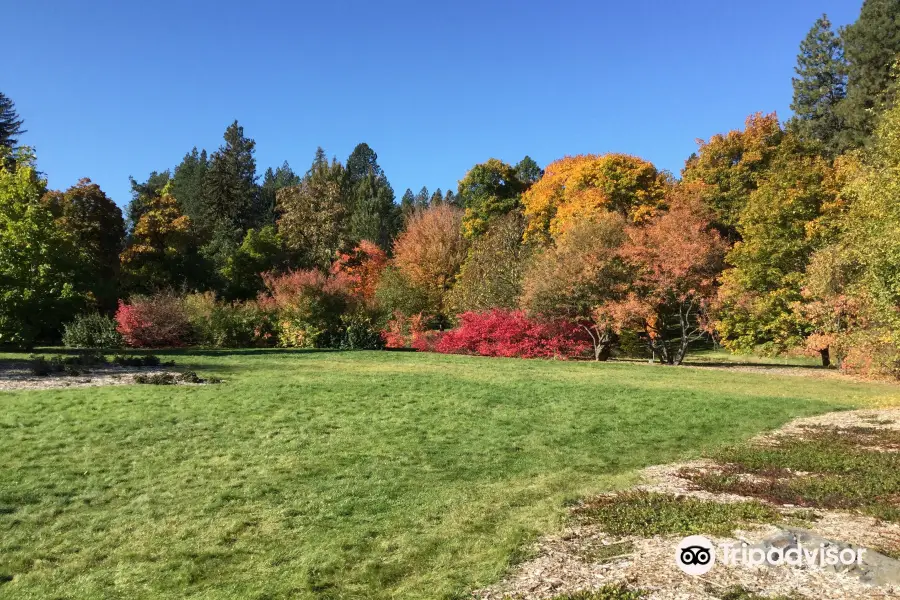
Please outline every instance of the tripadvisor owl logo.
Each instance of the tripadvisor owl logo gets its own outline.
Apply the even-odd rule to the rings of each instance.
[[[687,574],[694,575],[702,575],[711,570],[715,563],[716,553],[713,543],[707,538],[703,536],[695,535],[684,538],[677,546],[675,556],[675,561],[678,567]]]

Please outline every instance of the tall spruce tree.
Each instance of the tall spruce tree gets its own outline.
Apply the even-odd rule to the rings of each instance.
[[[243,128],[236,120],[226,130],[224,136],[225,144],[212,155],[205,179],[201,229],[212,229],[216,245],[239,244],[247,230],[261,223],[264,212],[260,204],[260,191],[256,180],[255,141],[245,136]]]
[[[394,200],[394,192],[377,161],[377,154],[367,143],[359,143],[348,158],[345,171],[349,208],[351,212],[351,238],[357,241],[365,239],[377,244],[385,250],[389,249],[397,229],[397,210]]]
[[[834,32],[827,16],[823,14],[815,23],[801,44],[795,71],[798,77],[793,78],[794,93],[791,108],[794,113],[792,125],[803,138],[820,142],[826,155],[833,157],[841,152],[840,138],[843,127],[843,119],[838,115],[837,106],[846,96],[847,71],[841,40]]]
[[[900,51],[900,0],[864,0],[857,22],[842,29],[841,36],[848,65],[847,95],[840,105],[840,115],[845,119],[847,126],[844,136],[844,146],[863,146],[871,136],[879,113],[893,100],[892,69]]]
[[[187,153],[181,162],[175,169],[170,192],[177,200],[183,213],[189,217],[194,225],[194,229],[202,238],[210,233],[203,228],[207,224],[204,220],[205,212],[204,204],[206,179],[209,168],[209,161],[206,150],[199,151],[195,146],[191,152]]]
[[[411,189],[407,188],[402,197],[400,203],[400,214],[401,226],[405,224],[408,219],[416,209],[416,197]]]
[[[21,128],[24,122],[19,116],[15,108],[14,102],[0,91],[0,147],[5,147],[11,149],[15,148],[18,144],[18,137],[28,131]]]
[[[273,170],[271,167],[266,170],[260,190],[261,200],[261,207],[263,211],[262,225],[273,225],[277,219],[276,200],[277,191],[284,188],[299,185],[301,178],[292,169],[286,160],[282,165]]]

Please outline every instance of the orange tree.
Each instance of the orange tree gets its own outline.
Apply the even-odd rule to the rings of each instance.
[[[716,279],[721,269],[727,245],[712,227],[709,212],[699,199],[699,189],[695,186],[679,186],[670,196],[668,211],[658,214],[645,223],[627,227],[627,238],[618,252],[631,274],[619,297],[603,303],[596,308],[595,320],[608,322],[614,331],[637,330],[642,334],[651,352],[663,362],[678,365],[683,361],[691,343],[707,335],[708,327],[707,309],[715,293]]]

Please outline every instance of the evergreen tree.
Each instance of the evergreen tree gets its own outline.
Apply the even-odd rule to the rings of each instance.
[[[421,208],[426,208],[429,206],[430,196],[429,192],[426,186],[423,186],[420,190],[415,197],[415,203],[416,207]]]
[[[400,206],[400,218],[402,222],[401,225],[405,225],[408,219],[416,209],[416,198],[411,189],[407,188],[401,199]]]
[[[256,181],[255,141],[244,136],[243,128],[235,121],[226,130],[224,135],[225,143],[211,158],[205,180],[202,210],[199,216],[201,221],[194,224],[202,231],[211,231],[221,244],[228,242],[239,244],[248,229],[260,223],[264,212],[261,206],[259,186]]]
[[[521,183],[524,190],[527,190],[543,176],[543,171],[540,167],[530,156],[526,155],[520,162],[515,165],[515,169],[517,178]]]
[[[428,204],[432,206],[437,206],[443,204],[443,193],[441,189],[437,188],[432,194]]]
[[[801,136],[821,143],[826,154],[833,157],[841,152],[839,137],[843,127],[842,120],[837,113],[837,105],[846,97],[846,67],[841,40],[833,31],[827,16],[823,14],[815,23],[801,44],[795,71],[799,77],[792,78],[794,93],[791,108],[795,114],[792,124]]]
[[[444,203],[453,206],[460,206],[459,200],[455,193],[452,190],[448,189],[444,198]]]
[[[864,0],[858,20],[853,24],[842,29],[841,34],[848,66],[847,97],[840,105],[840,113],[847,123],[844,144],[848,146],[861,146],[871,137],[878,114],[890,103],[892,94],[892,80],[891,71],[900,51],[900,0]]]
[[[263,217],[262,221],[263,225],[274,224],[277,218],[276,211],[276,195],[277,191],[283,188],[299,185],[301,179],[292,169],[286,160],[282,165],[274,170],[271,167],[266,170],[260,190],[261,198],[261,204],[263,211]]]
[[[11,149],[15,148],[18,144],[18,137],[28,131],[21,128],[24,123],[16,111],[14,102],[0,91],[0,147],[5,147]]]
[[[348,158],[345,173],[347,182],[348,204],[351,214],[351,236],[355,241],[368,240],[378,245],[385,250],[389,249],[398,228],[397,208],[394,202],[394,192],[377,160],[377,155],[373,149],[365,143],[359,143]]]
[[[209,167],[209,161],[206,150],[199,151],[195,146],[191,152],[187,153],[179,165],[175,169],[170,192],[177,200],[183,213],[189,217],[195,225],[195,231],[202,236],[206,233],[200,229],[203,222],[206,177]]]
[[[346,174],[351,187],[356,184],[362,181],[371,173],[377,178],[384,178],[384,174],[382,169],[377,162],[377,155],[373,149],[365,143],[360,143],[354,149],[348,158],[346,165]]]

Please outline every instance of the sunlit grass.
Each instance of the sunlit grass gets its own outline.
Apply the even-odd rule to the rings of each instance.
[[[454,598],[497,579],[535,536],[561,524],[567,503],[583,495],[626,486],[640,467],[697,456],[799,417],[835,409],[893,403],[896,388],[839,381],[625,364],[572,363],[380,352],[333,352],[250,351],[165,353],[181,367],[226,380],[209,386],[132,386],[0,393],[0,598]]]

